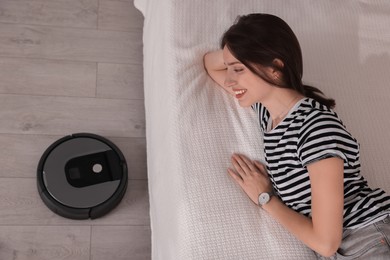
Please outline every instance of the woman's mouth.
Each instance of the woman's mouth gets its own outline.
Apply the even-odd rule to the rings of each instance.
[[[243,96],[244,96],[244,94],[248,91],[245,89],[240,89],[238,90],[233,90],[235,94],[235,96],[238,100],[239,99]]]

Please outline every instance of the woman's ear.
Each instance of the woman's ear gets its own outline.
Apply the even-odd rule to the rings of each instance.
[[[276,80],[280,80],[281,78],[281,70],[283,69],[284,65],[283,61],[277,58],[275,58],[272,63],[273,65],[272,74],[274,79]]]
[[[284,66],[284,62],[281,60],[277,58],[275,58],[272,63],[273,63],[273,64],[275,67],[276,68],[279,70],[282,70]]]

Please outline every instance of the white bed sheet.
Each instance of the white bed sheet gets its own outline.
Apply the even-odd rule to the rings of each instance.
[[[390,75],[390,3],[386,1],[350,1],[218,0],[211,1],[175,0],[135,0],[135,5],[144,15],[144,71],[148,169],[153,259],[315,259],[313,253],[288,233],[264,212],[253,204],[225,172],[230,165],[230,155],[234,152],[240,152],[262,161],[263,155],[261,136],[254,115],[250,110],[241,108],[209,79],[203,69],[202,58],[206,50],[217,49],[221,35],[233,22],[237,15],[255,12],[273,13],[283,18],[295,31],[300,41],[304,56],[304,81],[320,88],[329,96],[336,98],[338,112],[349,129],[361,143],[362,153],[362,172],[372,186],[379,186],[390,192],[390,179],[388,175],[390,140],[387,136],[390,93],[389,89]]]

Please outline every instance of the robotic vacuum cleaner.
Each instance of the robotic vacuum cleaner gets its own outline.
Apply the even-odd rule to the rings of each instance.
[[[127,165],[124,157],[120,150],[110,141],[100,136],[87,133],[80,133],[64,137],[55,142],[49,146],[40,159],[37,170],[37,182],[39,194],[47,207],[57,214],[67,218],[76,219],[94,219],[102,216],[118,205],[126,192],[128,179],[127,170]]]

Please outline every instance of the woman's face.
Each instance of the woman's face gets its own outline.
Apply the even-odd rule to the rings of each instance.
[[[267,98],[274,88],[274,87],[264,80],[255,74],[233,56],[226,46],[223,49],[223,57],[227,70],[225,82],[225,88],[231,89],[234,93],[235,98],[239,101],[240,106],[244,107],[248,107],[258,102],[262,102]]]

